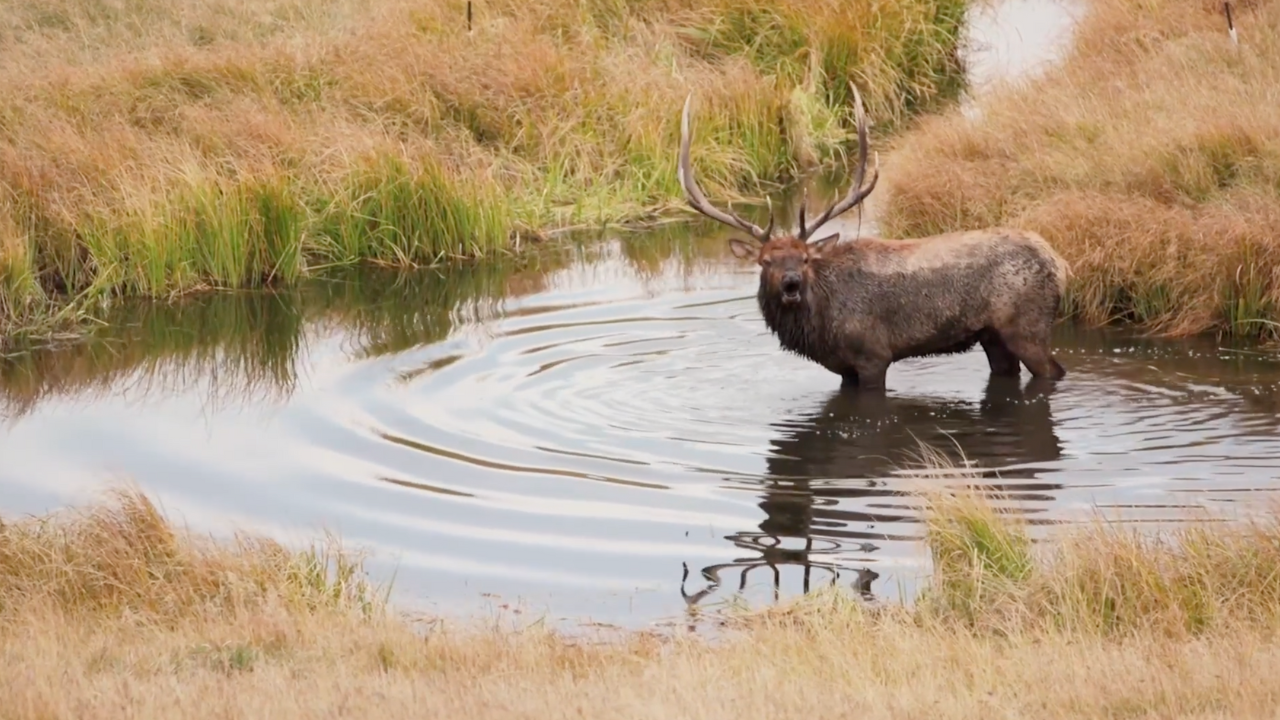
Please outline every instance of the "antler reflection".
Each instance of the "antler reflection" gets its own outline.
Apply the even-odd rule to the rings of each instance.
[[[689,572],[688,563],[682,563],[681,596],[691,611],[702,599],[718,590],[723,583],[720,573],[731,568],[740,568],[738,592],[744,592],[751,571],[766,567],[773,571],[774,600],[779,600],[781,592],[781,565],[800,565],[803,569],[802,593],[809,593],[812,586],[812,573],[814,569],[825,570],[831,574],[830,584],[834,586],[840,579],[842,567],[835,562],[813,559],[815,538],[806,536],[804,548],[781,548],[781,537],[764,533],[743,533],[726,536],[735,546],[757,552],[759,556],[742,558],[705,567],[701,572],[708,585],[697,592],[689,593],[686,589]],[[858,575],[853,585],[865,599],[872,600],[871,583],[880,575],[867,567],[853,571]],[[822,554],[833,554],[841,548],[839,542],[819,538],[819,542],[824,542],[829,546],[816,551]]]

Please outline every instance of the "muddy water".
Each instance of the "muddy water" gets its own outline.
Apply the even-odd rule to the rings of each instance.
[[[910,488],[958,481],[905,475],[924,443],[990,471],[982,486],[1007,493],[999,501],[1045,521],[1073,519],[1095,503],[1133,520],[1177,521],[1189,508],[1237,505],[1280,486],[1279,361],[1249,349],[1222,350],[1212,341],[1163,342],[1064,328],[1055,341],[1069,378],[1049,392],[1021,383],[991,383],[982,353],[895,364],[883,398],[841,394],[835,375],[779,350],[754,307],[754,270],[728,256],[718,232],[694,242],[671,230],[666,237],[616,239],[540,258],[538,267],[405,277],[359,275],[310,284],[289,294],[206,297],[173,307],[127,306],[88,344],[11,359],[0,375],[0,511],[11,514],[82,502],[114,477],[129,477],[198,530],[219,533],[241,527],[300,541],[327,527],[376,554],[370,568],[383,580],[395,574],[398,599],[433,611],[470,612],[490,602],[512,602],[529,612],[637,626],[683,613],[682,567],[689,567],[688,602],[716,603],[740,589],[754,602],[836,580],[882,597],[898,597],[928,571]],[[705,596],[709,576],[722,582]]]

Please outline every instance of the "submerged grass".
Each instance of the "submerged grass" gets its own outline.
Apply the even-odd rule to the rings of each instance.
[[[475,2],[470,29],[462,0],[268,0],[201,0],[114,2],[63,0],[38,5],[0,0],[0,293],[0,336],[77,295],[93,299],[118,293],[164,296],[207,287],[239,287],[291,281],[324,266],[364,260],[401,266],[504,253],[512,239],[575,223],[642,219],[669,207],[679,196],[674,157],[681,104],[689,91],[697,92],[699,164],[709,192],[732,198],[812,166],[842,162],[851,133],[848,81],[855,81],[883,129],[941,104],[960,88],[962,73],[957,51],[968,0],[688,2],[684,0]]]
[[[418,717],[687,717],[796,718],[856,713],[860,717],[1251,717],[1271,713],[1280,682],[1270,668],[1280,655],[1276,634],[1280,605],[1280,526],[1273,519],[1246,525],[1188,526],[1165,537],[1100,523],[1082,524],[1049,549],[1030,540],[1025,527],[968,494],[934,495],[928,506],[926,539],[935,561],[927,595],[910,607],[868,606],[841,590],[828,588],[796,601],[728,617],[725,634],[712,642],[684,634],[630,633],[601,642],[536,624],[518,628],[437,620],[423,626],[390,613],[383,594],[364,579],[359,563],[333,543],[299,552],[256,538],[218,544],[178,533],[142,495],[124,490],[103,504],[71,513],[7,522],[0,526],[0,680],[8,717],[224,717],[228,715]]]
[[[891,168],[886,168],[881,222],[887,233],[914,235],[1001,224],[1016,225],[1042,232],[1074,266],[1069,301],[1072,313],[1093,324],[1125,319],[1153,331],[1177,335],[1211,331],[1240,336],[1280,337],[1280,235],[1280,93],[1280,4],[1270,1],[1233,3],[1240,45],[1231,43],[1222,3],[1202,0],[1090,0],[1065,61],[1032,80],[983,93],[975,120],[957,111],[929,118],[897,141]]]

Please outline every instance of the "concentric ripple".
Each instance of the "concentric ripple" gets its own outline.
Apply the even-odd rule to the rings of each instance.
[[[740,589],[756,599],[833,581],[890,597],[925,573],[914,488],[961,479],[909,472],[922,444],[984,469],[983,485],[1044,526],[1077,518],[1094,504],[1137,522],[1176,522],[1194,508],[1244,502],[1280,487],[1280,429],[1275,398],[1280,366],[1264,354],[1221,351],[1211,343],[1135,341],[1113,333],[1064,331],[1055,342],[1069,377],[1053,388],[990,380],[982,352],[895,364],[884,396],[840,393],[838,377],[780,350],[758,316],[751,269],[711,260],[691,269],[674,263],[643,277],[616,251],[546,276],[540,288],[479,309],[458,302],[447,335],[395,351],[358,351],[350,327],[316,318],[307,327],[299,382],[283,402],[249,390],[238,407],[208,408],[208,388],[232,381],[213,363],[187,388],[137,393],[139,370],[46,394],[0,433],[2,511],[39,512],[56,503],[77,502],[111,475],[126,474],[198,528],[224,531],[233,526],[301,538],[327,526],[374,553],[374,571],[395,575],[401,600],[467,611],[489,592],[568,615],[633,624],[679,615],[687,603],[712,602]]]

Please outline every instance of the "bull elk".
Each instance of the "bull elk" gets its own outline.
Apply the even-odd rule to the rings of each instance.
[[[966,352],[981,343],[993,376],[1018,377],[1021,363],[1037,378],[1060,380],[1066,373],[1050,352],[1051,330],[1058,316],[1069,271],[1066,261],[1036,232],[1000,227],[900,240],[863,237],[841,244],[839,232],[809,240],[821,225],[860,204],[872,192],[879,178],[878,154],[870,179],[866,179],[868,143],[861,97],[854,85],[859,157],[855,180],[846,196],[807,225],[803,204],[799,212],[799,233],[775,236],[772,209],[766,229],[710,205],[695,179],[690,160],[690,93],[682,114],[678,175],[689,205],[701,214],[750,235],[729,239],[732,253],[741,260],[753,257],[761,269],[756,300],[765,322],[784,349],[808,359],[842,377],[842,385],[883,391],[888,367],[898,360]]]

